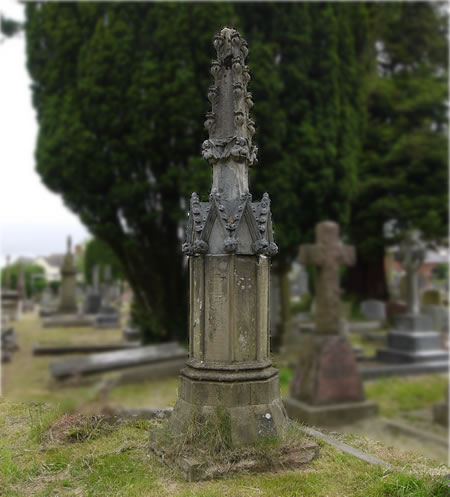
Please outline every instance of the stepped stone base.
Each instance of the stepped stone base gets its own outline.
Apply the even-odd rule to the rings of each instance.
[[[239,381],[212,381],[189,378],[182,374],[180,378],[178,398],[169,423],[170,432],[175,435],[184,433],[193,421],[202,422],[207,422],[208,418],[212,419],[217,418],[218,408],[222,416],[226,416],[230,421],[231,439],[234,446],[250,443],[260,440],[280,436],[281,432],[287,421],[287,415],[279,394],[279,376],[275,369],[269,368],[275,373],[269,378],[261,380]]]
[[[283,398],[284,405],[290,419],[297,420],[309,425],[322,426],[335,426],[347,424],[376,415],[379,407],[374,402],[366,400],[357,402],[351,402],[323,405],[311,405],[301,401],[291,398]]]
[[[432,319],[430,316],[422,314],[403,314],[401,315],[395,316],[393,320],[394,324],[394,329],[398,331],[421,331],[432,330]]]
[[[442,349],[418,351],[405,351],[397,349],[387,348],[385,349],[377,350],[377,360],[382,362],[391,363],[417,363],[435,361],[448,361],[448,352]]]
[[[441,348],[441,333],[432,331],[398,331],[394,330],[387,335],[387,347],[377,351],[377,360],[390,363],[413,363],[435,361],[444,361],[448,359],[448,352]],[[416,316],[417,319],[423,316]],[[405,319],[409,317],[405,315]]]

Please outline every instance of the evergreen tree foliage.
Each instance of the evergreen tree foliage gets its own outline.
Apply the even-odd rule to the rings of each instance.
[[[398,241],[405,229],[421,229],[425,239],[437,241],[448,234],[448,176],[447,172],[448,148],[447,104],[448,100],[448,46],[446,9],[436,3],[423,2],[411,3],[404,2],[400,4],[373,4],[372,28],[374,52],[372,70],[368,78],[369,93],[368,108],[369,119],[359,171],[359,190],[352,207],[351,237],[358,249],[358,263],[349,273],[349,289],[362,297],[387,298],[387,291],[384,270],[384,257],[385,247]],[[390,221],[391,232],[386,234],[383,227]]]
[[[281,247],[272,267],[280,276],[282,326],[278,338],[284,333],[284,325],[289,322],[290,302],[288,271],[301,243],[313,241],[315,224],[323,220],[329,219],[339,222],[345,232],[349,221],[351,205],[356,192],[358,167],[366,118],[366,89],[364,83],[364,69],[367,64],[367,43],[368,12],[365,4],[345,4],[293,2],[281,4],[237,4],[236,8],[241,15],[244,35],[249,38],[252,76],[251,88],[255,98],[254,112],[256,121],[260,164],[255,167],[253,178],[253,190],[257,197],[267,190],[271,194],[276,243]]]
[[[367,276],[369,266],[376,281],[386,240],[382,234],[383,223],[394,218],[398,226],[415,225],[430,238],[441,236],[446,227],[446,173],[443,164],[447,143],[445,136],[446,64],[447,55],[445,17],[438,5],[419,3],[388,4],[299,2],[285,3],[77,3],[26,4],[26,33],[29,71],[33,81],[33,100],[40,126],[36,155],[38,171],[46,185],[61,196],[97,239],[111,247],[135,293],[137,316],[148,340],[166,340],[186,336],[187,300],[186,263],[181,253],[182,233],[186,221],[187,199],[196,190],[205,200],[211,186],[211,170],[200,156],[200,147],[207,134],[202,125],[210,105],[205,96],[212,79],[208,71],[214,54],[211,37],[223,26],[236,26],[249,43],[250,89],[254,97],[259,162],[251,172],[251,191],[257,199],[267,190],[271,195],[276,239],[281,251],[273,263],[285,283],[287,271],[301,243],[312,241],[315,223],[328,218],[341,223],[343,233],[358,247],[359,273]],[[284,289],[284,318],[290,298]]]
[[[29,71],[33,80],[33,100],[39,123],[39,133],[36,156],[38,172],[51,190],[61,193],[67,206],[76,213],[94,236],[109,245],[120,261],[125,275],[132,285],[140,313],[140,322],[148,340],[165,340],[186,336],[187,290],[184,259],[181,252],[180,228],[185,222],[185,200],[194,188],[208,190],[211,172],[207,164],[197,158],[205,135],[202,125],[208,106],[205,93],[210,82],[209,67],[213,49],[211,39],[213,33],[229,22],[232,6],[216,4],[187,5],[163,3],[82,3],[60,4],[26,4],[26,33]]]

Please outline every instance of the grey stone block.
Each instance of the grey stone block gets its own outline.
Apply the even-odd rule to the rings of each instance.
[[[384,362],[393,363],[412,362],[410,363],[417,362],[442,361],[448,360],[448,352],[442,349],[436,350],[414,351],[405,351],[397,349],[386,348],[377,351],[377,360]]]
[[[439,332],[416,332],[412,333],[395,331],[387,334],[387,342],[388,348],[397,349],[408,352],[408,351],[412,352],[417,351],[439,350],[441,346],[441,337]]]
[[[148,346],[130,350],[126,350],[96,354],[86,357],[81,357],[69,359],[59,362],[50,363],[50,371],[52,376],[58,379],[66,378],[75,375],[80,375],[82,376],[138,366],[141,365],[188,357],[186,351],[176,343],[174,342],[158,345]]]
[[[376,415],[379,407],[374,402],[367,400],[363,401],[324,405],[320,406],[308,404],[304,402],[291,398],[283,398],[283,402],[290,419],[300,421],[309,425],[322,426],[337,426],[347,424]]]
[[[394,329],[398,331],[425,331],[432,330],[433,324],[431,316],[420,314],[404,314],[402,315],[398,315],[393,318]]]
[[[440,361],[410,363],[385,365],[381,366],[361,367],[360,370],[360,374],[363,379],[371,379],[390,376],[407,376],[411,375],[434,374],[448,371],[449,365],[445,359]]]

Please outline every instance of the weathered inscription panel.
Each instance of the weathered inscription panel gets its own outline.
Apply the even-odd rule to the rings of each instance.
[[[229,340],[231,335],[229,327],[230,323],[229,309],[230,307],[229,297],[230,293],[228,288],[229,282],[229,268],[231,256],[205,256],[205,319],[204,342],[205,350],[204,359],[211,361],[229,361],[233,359],[230,356],[230,345]]]
[[[257,265],[255,257],[241,256],[236,256],[235,258],[232,285],[233,302],[234,307],[232,332],[233,336],[234,360],[239,361],[243,361],[256,360],[257,324],[257,319],[259,302],[257,302]]]

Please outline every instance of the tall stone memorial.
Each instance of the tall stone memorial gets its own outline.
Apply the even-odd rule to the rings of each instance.
[[[354,421],[376,413],[377,405],[365,400],[360,376],[352,348],[345,335],[340,333],[340,305],[339,270],[341,265],[353,265],[355,260],[355,247],[342,245],[339,238],[339,226],[329,220],[316,225],[316,245],[302,245],[300,249],[300,262],[305,265],[310,264],[317,266],[315,328],[312,333],[306,334],[302,340],[298,365],[291,384],[290,397],[283,400],[290,417],[313,425],[336,425]]]
[[[72,314],[77,313],[76,292],[76,269],[74,265],[73,255],[71,249],[71,237],[69,236],[67,240],[67,251],[61,269],[61,278],[60,301],[58,309],[58,312],[62,314]]]
[[[261,202],[253,202],[248,185],[248,168],[256,162],[257,149],[251,142],[256,129],[249,113],[253,103],[247,85],[250,79],[249,70],[245,63],[248,51],[246,42],[235,29],[223,28],[213,42],[218,55],[211,68],[214,81],[207,94],[213,108],[206,116],[205,126],[209,132],[209,138],[202,144],[202,155],[211,164],[213,171],[212,187],[208,202],[201,202],[196,193],[192,193],[186,239],[182,250],[189,258],[189,290],[190,294],[189,339],[189,359],[179,378],[178,398],[169,424],[172,435],[186,432],[195,416],[200,416],[204,421],[216,415],[218,408],[229,417],[232,443],[236,445],[278,435],[287,420],[286,413],[280,397],[279,376],[270,359],[269,300],[270,258],[278,252],[273,237],[269,195],[264,194]]]
[[[393,329],[387,335],[387,347],[377,351],[377,359],[384,362],[409,362],[448,361],[448,352],[441,347],[441,333],[432,330],[433,326],[431,316],[420,313],[419,280],[418,270],[424,261],[426,253],[425,243],[421,240],[419,231],[414,230],[407,233],[395,257],[402,265],[406,272],[407,290],[407,310],[405,314],[398,315],[393,318]]]

